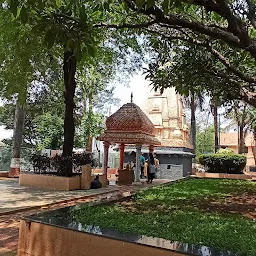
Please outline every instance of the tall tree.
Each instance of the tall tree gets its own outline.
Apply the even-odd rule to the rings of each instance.
[[[210,126],[203,129],[197,131],[197,137],[196,141],[197,145],[196,150],[197,148],[196,155],[199,156],[200,154],[209,153],[213,153],[214,151],[214,127],[212,126]]]
[[[217,100],[213,98],[212,100],[211,98],[210,105],[211,110],[214,120],[214,152],[216,153],[219,149],[220,148],[219,141],[219,130],[218,113],[218,107]]]
[[[194,151],[195,154],[196,152],[196,135],[197,131],[196,118],[196,109],[199,107],[200,110],[202,110],[202,106],[204,101],[202,94],[197,94],[197,96],[193,90],[192,92],[190,92],[188,97],[184,97],[185,105],[186,107],[187,105],[190,109],[190,136],[192,143]]]
[[[13,133],[12,146],[12,156],[11,161],[10,170],[8,174],[9,177],[19,177],[20,171],[20,164],[21,148],[23,131],[24,127],[25,117],[25,111],[23,106],[17,101],[16,104],[15,112],[14,125]]]
[[[218,93],[224,93],[228,99],[240,99],[256,107],[256,96],[254,91],[256,79],[254,75],[256,54],[255,25],[256,18],[254,1],[246,1],[242,2],[238,0],[226,1],[182,1],[170,0],[158,1],[144,0],[140,1],[134,0],[123,0],[123,22],[118,24],[116,19],[111,23],[103,24],[109,28],[123,28],[140,29],[140,33],[157,36],[159,40],[163,39],[171,44],[180,44],[179,50],[186,50],[188,46],[191,54],[195,51],[202,54],[211,59],[214,65],[202,65],[205,74],[225,82],[218,85]],[[200,69],[191,68],[196,74]],[[200,58],[196,58],[196,63],[200,64]],[[132,19],[136,13],[136,22]],[[209,84],[206,88],[210,88],[214,85]],[[114,0],[110,4],[116,4],[118,3]],[[232,88],[232,89],[227,92],[226,88]]]
[[[21,24],[20,22],[16,20],[10,23],[10,15],[7,8],[0,9],[0,24],[1,28],[0,47],[0,61],[1,65],[0,72],[0,84],[1,92],[0,97],[15,101],[16,109],[14,119],[14,133],[12,147],[12,159],[10,169],[9,176],[18,176],[20,167],[19,168],[20,150],[22,139],[22,135],[25,118],[27,96],[30,89],[37,87],[37,85],[32,83],[37,81],[39,83],[44,80],[47,75],[48,71],[52,66],[48,60],[49,57],[41,46],[40,40],[35,40],[35,37],[31,37],[31,33],[32,29],[31,26]]]
[[[31,24],[38,33],[39,38],[43,36],[46,44],[50,48],[54,46],[60,50],[55,52],[62,61],[63,67],[65,106],[63,156],[70,157],[72,153],[74,142],[75,125],[74,118],[74,113],[75,107],[74,98],[76,87],[76,73],[78,65],[82,61],[85,65],[89,63],[97,53],[97,49],[111,49],[112,54],[110,56],[109,63],[117,60],[119,56],[119,48],[114,46],[118,43],[113,39],[118,35],[115,31],[100,29],[105,26],[102,24],[110,19],[115,20],[118,15],[114,16],[109,12],[109,5],[104,2],[91,3],[85,0],[73,1],[43,1],[26,2],[18,1],[11,1],[10,6],[14,17],[19,17],[19,14],[23,13],[23,20],[26,16],[26,23]],[[135,50],[138,44],[136,36],[130,37],[125,36],[116,38],[126,46],[124,49],[129,50],[124,54],[131,53],[131,49],[129,45],[133,44]],[[72,175],[72,169],[67,167],[66,175]],[[116,8],[113,4],[114,9],[120,9],[119,5]],[[22,15],[20,17],[22,20]]]
[[[248,131],[253,130],[253,123],[255,122],[255,118],[256,118],[254,109],[252,107],[245,103],[240,101],[235,101],[226,106],[226,111],[225,113],[227,118],[229,118],[232,120],[230,125],[227,128],[234,125],[234,123],[237,127],[238,133],[238,153],[242,154],[243,152],[244,154],[245,146],[245,138],[248,132]]]

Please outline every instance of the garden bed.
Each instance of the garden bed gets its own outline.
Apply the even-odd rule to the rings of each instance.
[[[87,179],[86,177],[84,181],[84,177],[79,173],[75,174],[75,172],[72,177],[70,177],[56,176],[56,172],[54,175],[53,173],[49,174],[38,174],[26,172],[27,173],[21,173],[19,177],[19,185],[22,186],[41,188],[41,189],[62,190],[67,191],[83,189],[89,189],[91,183],[94,179],[96,175],[91,175],[91,172],[89,173]],[[107,186],[108,184],[107,175],[100,174],[99,177],[103,187]],[[86,183],[86,186],[83,186],[84,183]]]
[[[212,173],[208,172],[200,173],[202,172],[197,172],[195,173],[196,177],[201,178],[211,178],[228,179],[238,179],[249,180],[253,177],[251,175],[245,174],[235,174],[219,173]]]
[[[128,201],[120,202],[110,205],[89,207],[87,206],[72,213],[76,220],[83,225],[99,225],[100,227],[116,229],[122,232],[126,232],[162,238],[192,244],[201,244],[223,250],[227,250],[244,255],[256,255],[256,241],[255,237],[256,231],[256,215],[255,211],[256,199],[256,184],[250,181],[239,180],[211,179],[190,179],[169,185],[153,188],[138,194]]]
[[[80,176],[66,177],[51,175],[43,174],[25,173],[21,173],[19,177],[19,185],[24,186],[40,188],[44,189],[61,190],[67,191],[80,189],[81,185],[81,180]]]

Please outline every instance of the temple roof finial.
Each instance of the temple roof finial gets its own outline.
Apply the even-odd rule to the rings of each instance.
[[[131,92],[131,103],[133,103],[133,92]]]

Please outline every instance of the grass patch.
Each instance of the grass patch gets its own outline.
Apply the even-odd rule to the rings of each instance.
[[[151,236],[159,237],[171,240],[205,245],[221,249],[225,249],[243,255],[256,255],[256,221],[246,217],[239,213],[211,211],[204,207],[212,201],[223,204],[227,198],[238,196],[256,195],[256,184],[248,181],[211,179],[189,179],[172,184],[156,187],[135,195],[132,200],[121,202],[106,206],[86,206],[81,209],[74,212],[75,219],[83,224],[97,225],[117,229],[121,231]]]

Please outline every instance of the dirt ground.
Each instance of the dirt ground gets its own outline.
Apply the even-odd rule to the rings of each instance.
[[[256,194],[252,194],[244,193],[243,194],[230,196],[223,199],[211,199],[205,200],[201,202],[195,202],[196,205],[201,209],[207,211],[222,213],[226,214],[229,213],[240,214],[251,219],[256,219]]]
[[[119,203],[122,207],[126,209],[126,211],[133,212],[137,211],[142,212],[159,211],[157,210],[169,212],[176,209],[187,207],[194,207],[202,211],[209,212],[215,212],[223,214],[239,214],[251,219],[256,219],[256,194],[250,193],[242,193],[244,194],[231,195],[224,198],[218,199],[210,198],[206,198],[199,200],[194,200],[190,199],[186,200],[175,200],[169,205],[154,204],[153,207],[149,205],[138,203],[140,202],[134,202],[133,199],[128,200]]]

